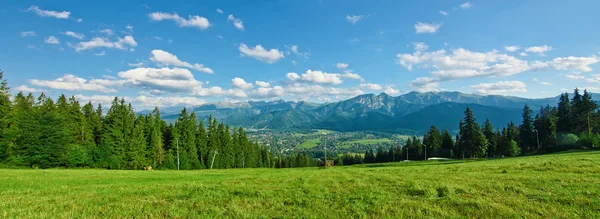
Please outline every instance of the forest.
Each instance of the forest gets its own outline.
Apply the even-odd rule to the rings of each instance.
[[[193,112],[189,113],[184,108],[175,122],[168,123],[161,119],[160,111],[156,108],[148,115],[138,115],[130,103],[116,97],[106,112],[99,103],[96,107],[90,101],[82,106],[75,98],[62,95],[55,101],[43,93],[35,98],[30,92],[27,96],[21,92],[12,98],[6,81],[0,70],[0,163],[9,166],[40,168],[66,167],[72,168],[140,169],[149,166],[159,169],[180,169],[185,170],[211,168],[234,168],[311,166],[317,163],[305,156],[301,156],[274,158],[265,146],[249,141],[243,128],[232,128],[211,118],[205,123],[197,120]]]
[[[379,147],[376,152],[369,150],[362,156],[355,154],[343,154],[335,163],[348,165],[350,164],[392,162],[406,160],[423,160],[433,157],[438,157],[459,159],[470,158],[488,158],[513,156],[578,148],[594,148],[600,145],[600,111],[598,111],[598,105],[593,99],[590,93],[584,90],[582,95],[576,87],[571,100],[568,93],[561,94],[557,106],[543,106],[535,116],[529,106],[525,105],[522,114],[522,120],[519,126],[511,122],[501,129],[494,128],[488,119],[480,126],[469,107],[465,111],[465,117],[461,119],[459,132],[454,139],[447,129],[440,130],[433,125],[422,139],[415,136],[409,138],[404,146]]]

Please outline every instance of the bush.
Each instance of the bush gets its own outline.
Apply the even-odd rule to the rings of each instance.
[[[516,142],[517,141],[512,140],[509,142],[508,149],[508,155],[514,157],[520,155],[521,151],[520,147],[519,146]]]
[[[596,147],[600,145],[600,135],[596,134],[590,134],[592,135],[587,134],[582,134],[577,142],[577,146],[582,147]]]
[[[575,148],[579,140],[579,138],[574,134],[568,133],[570,134],[562,134],[558,136],[557,137],[557,146],[561,148]]]

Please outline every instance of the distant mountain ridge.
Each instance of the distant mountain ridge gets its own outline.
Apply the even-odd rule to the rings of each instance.
[[[405,131],[422,132],[434,124],[441,128],[456,129],[466,107],[470,106],[481,123],[487,119],[497,126],[502,126],[511,121],[519,124],[521,111],[526,103],[535,111],[546,105],[556,106],[559,97],[532,99],[509,96],[491,95],[486,96],[456,92],[429,92],[425,93],[411,92],[395,97],[383,93],[379,94],[364,94],[343,101],[319,104],[302,101],[297,102],[280,100],[270,101],[224,102],[210,103],[194,107],[187,107],[201,119],[205,119],[210,115],[231,125],[239,125],[250,128],[263,129],[290,129],[295,128],[306,129],[310,128],[329,129],[339,131],[389,131],[400,132]],[[164,119],[173,120],[177,118],[181,108],[167,108],[161,110]]]

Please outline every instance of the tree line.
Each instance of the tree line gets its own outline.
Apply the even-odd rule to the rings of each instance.
[[[535,116],[531,108],[527,105],[523,107],[521,124],[517,126],[513,121],[501,129],[494,128],[489,120],[480,125],[476,120],[471,109],[467,107],[464,113],[465,117],[460,121],[458,133],[454,138],[446,128],[440,130],[433,125],[421,139],[416,136],[407,139],[404,146],[379,147],[377,151],[367,150],[363,156],[355,154],[342,154],[337,162],[347,165],[369,163],[392,162],[406,160],[422,160],[433,157],[461,159],[466,158],[483,158],[513,156],[544,151],[562,150],[573,148],[590,148],[600,146],[600,113],[598,104],[594,101],[590,93],[584,90],[582,94],[576,87],[571,100],[568,93],[561,94],[557,106],[543,106]]]
[[[75,98],[62,95],[55,101],[43,93],[36,98],[30,92],[27,96],[21,92],[11,99],[10,90],[0,70],[0,163],[16,166],[45,168],[62,167],[74,168],[81,167],[116,169],[140,169],[149,165],[159,169],[181,169],[186,170],[212,168],[288,167],[284,165],[276,165],[292,158],[276,158],[263,146],[249,141],[243,128],[232,128],[210,117],[205,125],[203,121],[198,121],[194,112],[189,112],[184,107],[176,121],[169,123],[161,119],[160,112],[157,107],[148,115],[137,115],[132,106],[116,96],[105,115],[101,105],[94,106],[90,101],[82,106]],[[296,165],[307,165],[307,161],[294,158]]]

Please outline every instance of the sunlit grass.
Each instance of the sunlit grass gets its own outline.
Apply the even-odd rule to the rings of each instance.
[[[41,170],[0,170],[0,215],[5,218],[71,218],[91,217],[112,218],[153,217],[187,217],[242,218],[246,217],[351,218],[382,218],[430,217],[439,218],[456,217],[485,218],[489,217],[510,218],[518,217],[533,218],[600,218],[600,151],[567,153],[482,161],[414,162],[349,166],[329,168],[204,170],[198,171],[124,171],[98,170],[63,170],[59,169]]]

